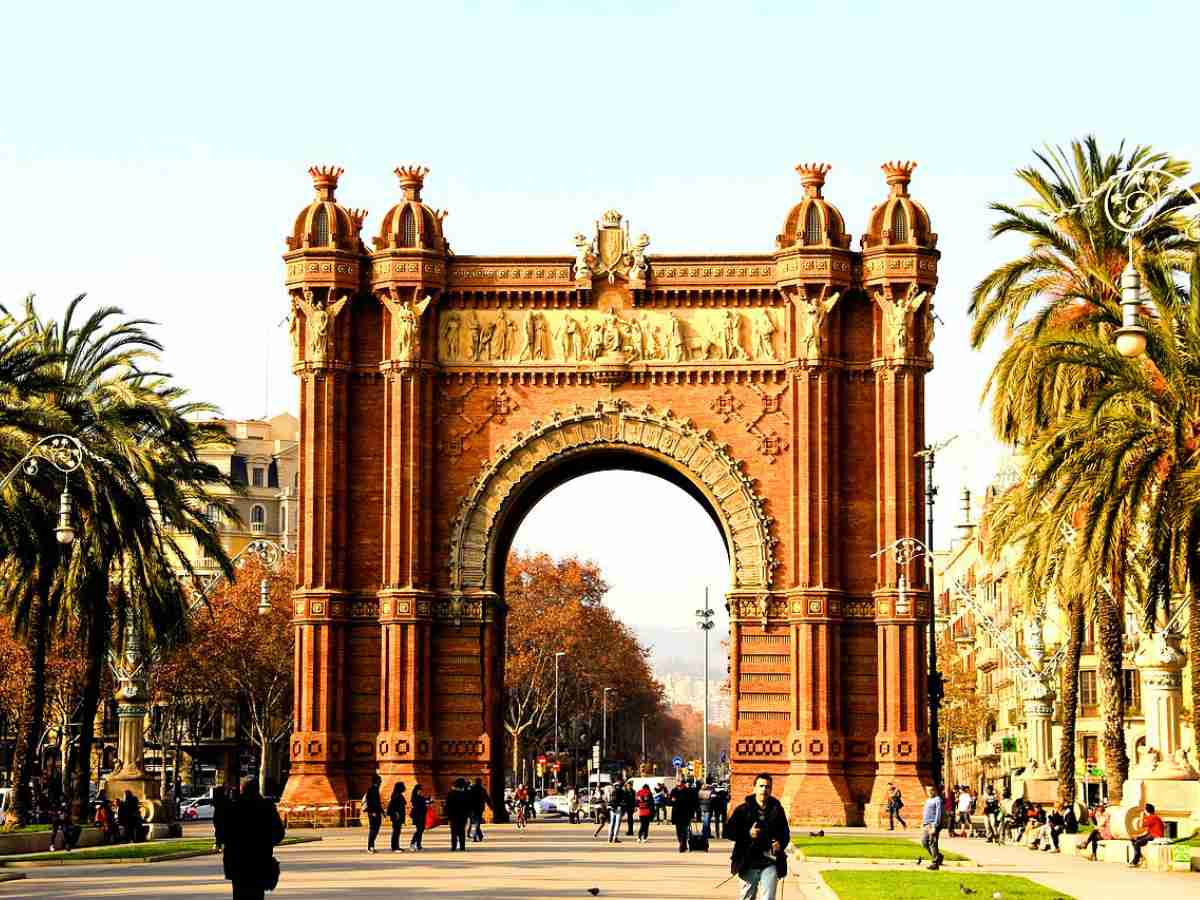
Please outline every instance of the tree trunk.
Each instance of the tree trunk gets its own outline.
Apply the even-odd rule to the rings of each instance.
[[[514,781],[519,781],[521,776],[520,772],[521,748],[521,742],[519,738],[519,733],[515,730],[510,732],[512,740],[512,765]]]
[[[108,576],[102,562],[93,561],[98,570],[81,588],[82,611],[86,617],[85,639],[87,659],[81,701],[79,745],[74,767],[74,787],[71,799],[71,812],[74,822],[84,821],[90,792],[91,753],[94,736],[94,721],[99,704],[103,673],[109,647],[111,629]]]
[[[1068,606],[1068,626],[1066,654],[1063,664],[1063,675],[1060,700],[1063,713],[1063,720],[1058,761],[1059,801],[1065,808],[1076,800],[1075,763],[1076,724],[1078,707],[1079,665],[1084,637],[1084,604],[1081,596],[1071,597]]]
[[[23,696],[21,715],[18,725],[14,751],[15,788],[13,802],[7,821],[22,825],[29,824],[32,804],[30,785],[39,743],[44,727],[46,696],[46,661],[50,613],[48,595],[52,571],[44,568],[39,573],[39,583],[32,604],[27,638],[30,655],[30,677]]]
[[[1099,680],[1104,727],[1102,741],[1104,749],[1105,775],[1110,802],[1120,802],[1123,785],[1128,775],[1129,762],[1124,731],[1125,709],[1123,686],[1123,645],[1124,629],[1123,596],[1119,578],[1112,580],[1113,597],[1105,596],[1098,597]]]
[[[264,796],[271,795],[273,787],[271,780],[271,767],[273,763],[272,742],[260,733],[260,750],[259,773],[260,790]]]

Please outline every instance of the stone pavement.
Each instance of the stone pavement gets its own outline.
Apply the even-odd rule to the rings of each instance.
[[[322,842],[277,849],[283,873],[279,890],[270,898],[327,898],[347,894],[358,900],[406,898],[495,898],[499,900],[539,900],[543,898],[588,898],[587,888],[598,888],[600,900],[692,900],[737,897],[734,882],[713,890],[728,874],[728,843],[716,840],[709,854],[678,854],[670,824],[654,825],[649,846],[624,837],[620,846],[609,846],[603,838],[591,839],[592,827],[538,819],[523,833],[510,826],[492,826],[483,844],[470,844],[467,853],[449,854],[446,828],[427,833],[424,853],[366,855],[363,829],[321,830]],[[231,894],[217,856],[153,864],[61,867],[25,870],[28,880],[0,884],[0,898],[224,898]],[[1200,874],[1151,873],[1072,857],[990,845],[981,840],[947,839],[943,846],[982,862],[984,871],[1026,876],[1081,900],[1114,897],[1148,897],[1158,900],[1200,897]],[[813,864],[793,865],[781,900],[825,900],[831,896],[820,888]],[[188,826],[188,836],[206,834],[210,825]],[[846,863],[822,868],[862,868],[860,864]],[[875,834],[875,830],[847,829],[848,834]],[[378,846],[388,847],[386,827]],[[897,834],[916,836],[913,830]]]

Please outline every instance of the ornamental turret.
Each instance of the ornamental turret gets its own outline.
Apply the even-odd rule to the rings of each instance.
[[[782,233],[777,236],[777,248],[786,249],[798,246],[848,249],[850,241],[841,213],[823,198],[822,191],[826,175],[832,167],[826,163],[803,163],[796,166],[806,195],[794,206],[786,219]]]

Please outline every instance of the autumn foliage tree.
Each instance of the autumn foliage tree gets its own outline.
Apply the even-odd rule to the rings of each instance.
[[[610,746],[631,747],[640,735],[641,717],[646,715],[648,745],[657,729],[673,727],[665,722],[661,685],[652,678],[647,650],[603,602],[609,588],[596,564],[571,557],[555,560],[546,554],[512,553],[509,558],[506,573],[505,599],[508,605],[505,666],[505,729],[510,742],[513,771],[519,774],[521,758],[529,748],[553,749],[555,653],[564,653],[559,662],[560,750],[579,749],[587,742],[600,739],[604,687],[609,687],[608,702]]]
[[[979,693],[974,671],[964,670],[961,660],[951,640],[944,633],[938,640],[939,667],[942,673],[944,690],[939,720],[941,738],[945,748],[944,758],[950,763],[953,759],[952,752],[954,747],[975,745],[985,724],[996,716],[997,710],[987,697]]]

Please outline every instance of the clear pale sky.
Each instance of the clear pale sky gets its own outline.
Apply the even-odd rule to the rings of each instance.
[[[988,241],[989,201],[1022,199],[1012,170],[1031,163],[1033,148],[1095,133],[1107,149],[1123,138],[1200,160],[1200,134],[1195,125],[1195,63],[1171,40],[1198,32],[1200,3],[1043,2],[1030,3],[651,3],[558,4],[96,3],[19,4],[5,7],[0,77],[0,302],[11,305],[33,290],[51,312],[79,292],[158,322],[168,371],[233,417],[296,407],[296,387],[285,361],[282,237],[313,191],[305,168],[316,162],[345,166],[339,200],[369,210],[368,233],[400,194],[390,170],[409,161],[431,166],[424,198],[450,211],[446,231],[457,253],[569,253],[571,235],[614,206],[653,239],[649,252],[770,251],[787,211],[801,193],[793,165],[816,159],[833,163],[825,195],[842,210],[856,246],[870,208],[887,194],[879,164],[895,157],[920,161],[911,189],[931,213],[942,253],[936,368],[928,383],[928,437],[960,435],[940,460],[939,542],[958,519],[956,494],[964,482],[980,488],[996,465],[979,396],[993,354],[968,351],[966,304],[973,283],[1020,246]],[[691,621],[704,582],[723,591],[726,569],[714,527],[681,491],[612,475],[576,481],[533,512],[518,541],[593,556],[612,574],[614,607],[647,626]],[[646,532],[578,511],[616,506]],[[687,566],[683,588],[657,576]]]

